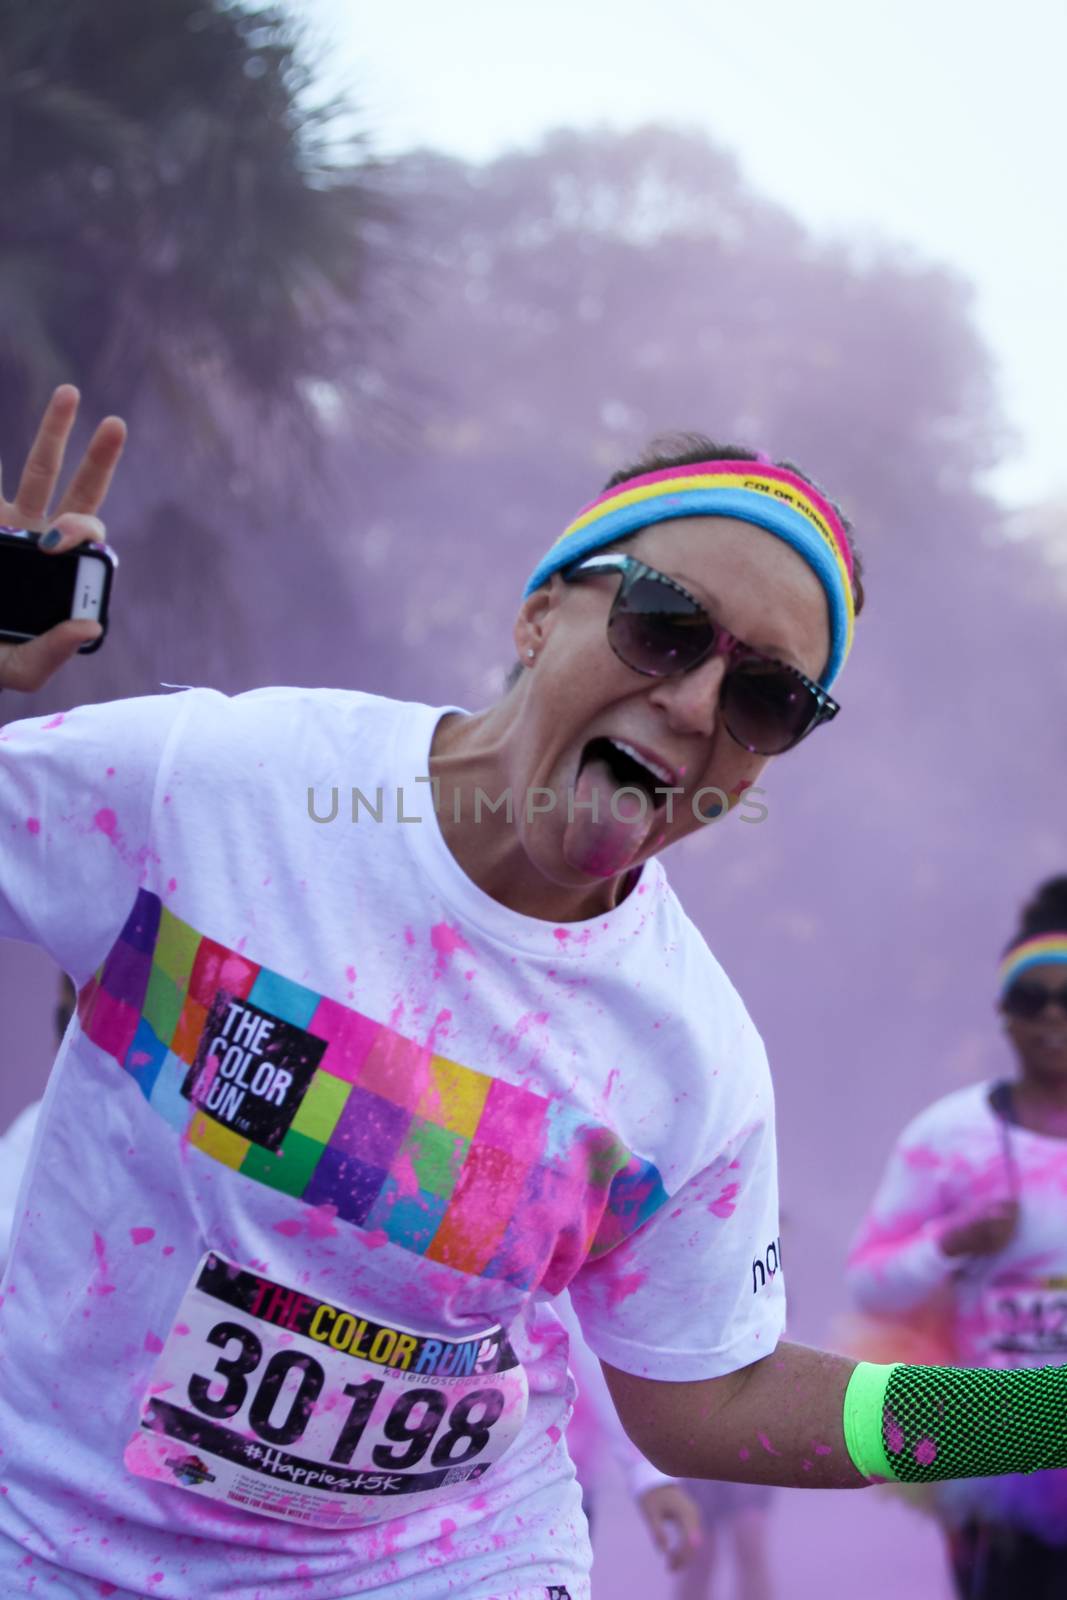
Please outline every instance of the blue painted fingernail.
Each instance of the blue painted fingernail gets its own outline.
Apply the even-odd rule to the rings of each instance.
[[[62,536],[58,529],[53,528],[42,536],[39,541],[39,547],[46,550],[54,549],[60,543]]]

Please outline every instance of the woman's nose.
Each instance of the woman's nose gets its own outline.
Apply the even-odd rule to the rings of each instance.
[[[651,702],[663,710],[673,730],[711,737],[717,724],[722,686],[729,663],[724,655],[713,655],[689,672],[661,679],[657,682],[650,695]]]

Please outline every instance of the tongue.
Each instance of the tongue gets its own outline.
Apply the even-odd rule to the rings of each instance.
[[[567,821],[563,842],[563,854],[569,865],[594,876],[608,877],[629,867],[649,836],[655,819],[651,800],[642,807],[634,793],[627,792],[617,797],[613,811],[612,800],[619,788],[618,779],[605,759],[594,758],[586,761],[580,771],[574,794],[573,819]]]

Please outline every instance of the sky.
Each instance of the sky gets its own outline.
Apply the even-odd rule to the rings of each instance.
[[[413,0],[372,7],[345,0],[290,0],[322,54],[324,88],[349,90],[360,104],[374,150],[385,156],[422,143],[478,162],[535,142],[551,127],[632,126],[652,120],[702,129],[735,154],[750,183],[824,237],[880,238],[957,272],[974,286],[973,314],[996,362],[1002,404],[1017,445],[989,483],[1011,505],[1067,498],[1067,322],[1062,305],[1067,279],[1064,161],[1067,125],[1061,66],[1067,55],[1067,7],[1062,0],[1017,0],[1009,7],[986,0],[802,0],[761,0],[757,7],[721,0],[537,0],[537,4],[498,0]]]

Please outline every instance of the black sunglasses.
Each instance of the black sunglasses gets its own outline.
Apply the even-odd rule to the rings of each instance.
[[[830,721],[841,709],[823,688],[792,666],[749,647],[711,619],[703,605],[678,582],[628,554],[611,552],[588,557],[560,575],[566,583],[614,572],[622,577],[607,620],[607,639],[617,657],[635,671],[649,677],[666,677],[691,671],[712,655],[724,655],[728,662],[720,698],[723,721],[730,736],[746,750],[766,755],[780,754],[792,748],[821,723]]]
[[[1048,1004],[1054,1004],[1067,1014],[1067,985],[1057,989],[1047,989],[1037,983],[1017,982],[1008,989],[1001,1001],[1002,1010],[1010,1016],[1026,1019],[1033,1019],[1040,1015]]]

